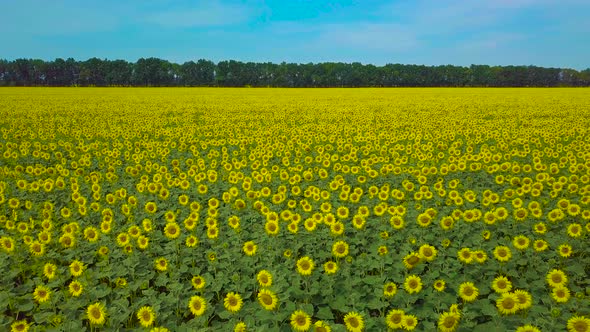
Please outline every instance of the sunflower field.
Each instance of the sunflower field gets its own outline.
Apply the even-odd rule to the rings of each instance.
[[[0,330],[7,331],[467,331],[590,331],[590,89],[326,89],[4,88],[0,92]]]

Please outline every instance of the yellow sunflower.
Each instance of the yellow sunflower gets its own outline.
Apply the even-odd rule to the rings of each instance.
[[[516,332],[541,332],[541,330],[533,325],[527,324],[528,325],[521,326],[516,329]]]
[[[319,320],[320,321],[316,321],[313,325],[313,332],[331,332],[331,329],[329,325],[323,321]]]
[[[404,257],[403,259],[403,263],[406,267],[407,269],[411,269],[418,265],[421,261],[421,257],[419,253],[413,252]]]
[[[310,257],[306,256],[304,256],[298,260],[296,264],[298,273],[304,276],[312,275],[311,274],[315,266],[313,261]]]
[[[460,315],[454,313],[448,312],[443,312],[439,317],[438,323],[438,327],[441,332],[452,332],[456,330],[459,324],[460,316]]]
[[[558,252],[561,257],[567,258],[571,256],[572,254],[572,249],[571,245],[567,244],[563,244],[558,247]]]
[[[229,311],[233,313],[234,313],[238,312],[241,308],[243,304],[243,300],[239,294],[234,292],[229,292],[224,299],[224,307]]]
[[[332,253],[334,257],[339,258],[343,258],[347,256],[349,252],[349,245],[344,241],[338,241],[333,244],[332,249]]]
[[[590,332],[590,318],[588,318],[584,316],[576,316],[578,315],[571,317],[567,322],[567,328],[568,332]]]
[[[568,280],[567,275],[562,270],[554,269],[547,274],[546,279],[547,283],[552,287],[565,286]]]
[[[397,292],[397,286],[396,284],[392,282],[389,282],[384,285],[383,295],[388,298],[390,298],[394,296]]]
[[[403,310],[393,309],[391,310],[390,310],[386,317],[386,323],[389,328],[394,330],[403,328],[403,321],[404,315],[405,315]]]
[[[496,302],[496,306],[501,314],[507,315],[516,313],[519,309],[519,301],[515,294],[507,292],[508,293],[502,293],[500,297]]]
[[[163,272],[167,270],[168,266],[168,262],[165,258],[161,257],[158,257],[154,262],[154,263],[156,270]]]
[[[445,290],[446,284],[444,280],[440,279],[439,279],[434,282],[433,286],[436,291],[441,292]]]
[[[403,319],[402,320],[402,325],[405,330],[410,331],[414,330],[416,327],[418,323],[418,320],[416,316],[414,315],[404,315]]]
[[[248,256],[254,256],[257,250],[257,246],[254,241],[248,241],[244,243],[243,248],[244,253]]]
[[[167,238],[171,239],[175,239],[179,237],[181,233],[181,231],[179,225],[175,222],[169,222],[165,225],[164,230],[164,234]]]
[[[517,297],[518,301],[519,310],[525,310],[531,307],[532,305],[532,296],[528,291],[522,290],[518,290],[514,291],[514,295]]]
[[[14,321],[11,325],[11,332],[26,332],[29,330],[30,326],[27,321],[28,320],[17,320],[19,321]]]
[[[290,323],[293,329],[300,332],[308,331],[311,325],[311,319],[309,315],[303,311],[299,310],[293,312],[290,317]]]
[[[143,306],[138,310],[136,315],[138,320],[139,320],[141,326],[145,327],[149,327],[154,323],[155,319],[155,313],[152,307],[148,306]]]
[[[337,263],[332,261],[325,262],[324,265],[323,265],[325,273],[329,275],[334,274],[336,273],[338,269],[338,265]]]
[[[494,249],[493,253],[495,258],[500,262],[505,262],[509,261],[512,256],[512,254],[510,250],[507,246],[498,246]]]
[[[364,326],[364,322],[363,318],[359,313],[355,312],[349,312],[351,313],[347,313],[344,317],[344,321],[347,331],[354,332],[360,332],[363,330]]]
[[[270,287],[272,284],[272,279],[273,281],[272,275],[269,271],[265,270],[261,270],[257,275],[256,278],[258,282],[261,287]]]
[[[277,307],[278,303],[278,300],[276,294],[275,294],[271,291],[267,289],[264,289],[260,290],[257,297],[259,302],[264,309],[267,310],[273,310]]]
[[[422,282],[420,277],[415,275],[409,275],[405,280],[404,285],[404,289],[410,294],[417,293],[421,291],[422,287]]]
[[[459,290],[459,295],[464,301],[468,302],[472,302],[476,300],[479,294],[478,290],[472,282],[465,282],[460,285]]]
[[[75,297],[76,297],[80,296],[83,290],[83,286],[82,285],[79,281],[75,280],[73,280],[68,286],[70,294]]]
[[[83,263],[77,260],[75,260],[69,265],[71,275],[75,277],[76,277],[80,276],[83,272],[85,267]]]
[[[494,291],[501,294],[501,293],[505,293],[510,292],[512,288],[512,284],[510,280],[504,276],[497,276],[492,282],[492,287]]]
[[[552,293],[551,295],[554,300],[559,303],[566,303],[569,299],[571,296],[569,289],[564,286],[557,286],[553,288]]]
[[[189,301],[188,306],[192,314],[197,317],[203,315],[207,307],[207,301],[203,298],[200,296],[192,296]]]
[[[99,302],[94,303],[88,306],[86,311],[88,320],[89,320],[91,325],[103,325],[106,321],[106,310],[103,304]]]

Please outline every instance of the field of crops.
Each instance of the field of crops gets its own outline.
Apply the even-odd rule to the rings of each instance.
[[[184,89],[0,88],[0,330],[25,331],[135,330],[156,331],[438,331],[590,331],[590,89]]]

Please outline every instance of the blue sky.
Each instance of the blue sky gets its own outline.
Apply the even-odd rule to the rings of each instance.
[[[141,57],[157,57],[180,63],[201,58],[217,61],[230,59],[261,62],[296,62],[300,63],[332,61],[371,63],[378,65],[394,63],[437,65],[448,64],[532,65],[581,69],[590,67],[590,0],[360,0],[356,1],[266,0],[241,1],[219,0],[99,0],[0,0],[0,58],[13,59],[21,57],[51,60],[58,57],[83,60],[93,57],[134,61]]]

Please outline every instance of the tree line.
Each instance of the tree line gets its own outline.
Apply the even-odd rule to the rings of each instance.
[[[112,60],[93,58],[83,61],[77,61],[71,58],[65,60],[60,58],[50,61],[35,59],[0,60],[0,86],[166,86],[281,87],[415,87],[437,86],[444,87],[467,86],[516,87],[536,86],[543,87],[570,86],[590,86],[590,68],[580,71],[564,68],[548,68],[533,66],[502,66],[472,65],[468,67],[448,65],[434,66],[395,64],[380,66],[357,63],[336,63],[332,62],[300,64],[292,63],[265,63],[243,62],[231,60],[216,63],[204,59],[179,64],[153,57],[140,59],[134,63],[123,60]]]

